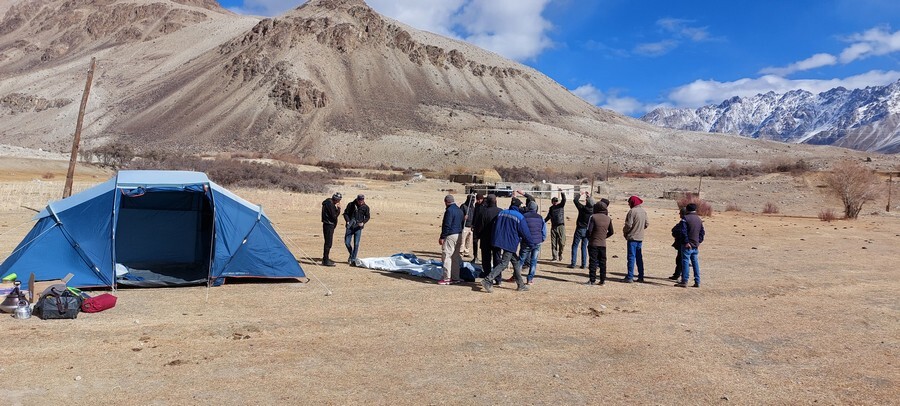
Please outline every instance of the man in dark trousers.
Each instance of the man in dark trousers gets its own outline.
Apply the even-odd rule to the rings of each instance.
[[[572,252],[572,256],[570,264],[567,268],[575,268],[577,264],[579,245],[581,248],[581,269],[586,268],[587,258],[587,246],[588,241],[586,237],[587,228],[590,217],[593,213],[593,208],[594,202],[588,191],[583,191],[574,197],[574,203],[578,211],[578,215],[577,219],[575,232],[573,237]],[[580,204],[580,198],[582,194],[586,196],[586,204]]]
[[[613,228],[606,204],[602,202],[599,202],[594,205],[593,213],[589,221],[587,232],[587,238],[589,241],[588,248],[590,261],[589,264],[589,285],[594,285],[596,281],[597,270],[600,269],[600,277],[599,284],[604,286],[606,278],[607,270],[606,239],[614,234]]]
[[[472,258],[471,263],[475,264],[477,260],[480,247],[479,242],[480,240],[479,235],[474,226],[475,221],[478,217],[484,205],[484,194],[478,192],[475,198],[475,204],[471,213],[467,215],[466,224],[472,229]],[[471,219],[471,225],[469,222]]]
[[[336,227],[341,209],[340,204],[342,197],[341,193],[334,193],[330,199],[325,199],[322,203],[322,208],[321,219],[323,226],[324,247],[323,254],[322,265],[332,267],[336,265],[330,258],[330,250],[332,246],[334,231]]]
[[[623,234],[627,243],[627,275],[622,282],[629,283],[634,282],[634,274],[635,266],[637,267],[638,275],[637,282],[644,283],[644,266],[642,254],[642,244],[644,237],[645,229],[649,226],[648,216],[642,206],[643,201],[637,196],[631,196],[628,200],[630,210],[627,212],[623,229]]]
[[[473,224],[474,230],[478,236],[482,255],[482,272],[484,276],[492,269],[492,265],[499,262],[500,256],[500,250],[493,247],[493,238],[495,222],[497,217],[502,210],[496,206],[496,195],[490,193],[485,197],[484,204],[479,211],[479,215],[475,220]]]
[[[357,256],[358,254],[362,231],[365,225],[370,219],[370,212],[369,207],[365,202],[365,195],[359,194],[356,199],[348,205],[344,212],[343,216],[346,223],[346,229],[344,242],[349,254],[348,263],[352,266],[356,266]]]
[[[500,212],[496,219],[494,228],[493,245],[502,252],[500,261],[493,267],[488,275],[482,279],[482,286],[486,292],[493,293],[493,283],[500,275],[503,270],[512,262],[518,292],[530,290],[524,282],[521,273],[522,264],[517,254],[520,242],[533,247],[539,243],[532,235],[522,213],[515,205],[511,205],[509,209]]]
[[[461,235],[464,223],[464,215],[462,210],[454,203],[455,199],[453,195],[447,195],[444,199],[445,206],[439,243],[442,248],[443,260],[442,264],[443,272],[443,278],[437,283],[440,285],[449,285],[453,283],[457,283],[460,279],[459,275],[461,262],[462,262],[460,253],[462,242]]]
[[[562,189],[558,189],[562,198],[554,197],[551,200],[552,205],[543,221],[550,221],[551,225],[550,235],[551,239],[552,261],[562,261],[563,257],[563,251],[565,243],[565,219],[564,208],[566,201],[566,194],[562,193]]]
[[[472,252],[477,252],[477,246],[473,246],[473,233],[472,228],[474,221],[475,208],[478,203],[477,196],[473,194],[469,194],[463,204],[459,206],[463,214],[464,222],[464,226],[460,235],[461,245],[461,256],[470,256],[470,248]]]
[[[682,241],[684,241],[682,248],[682,280],[674,286],[681,287],[687,287],[687,282],[689,279],[691,266],[693,267],[694,275],[694,282],[693,287],[700,288],[700,280],[699,245],[704,241],[705,233],[702,220],[696,212],[696,204],[691,203],[685,206],[687,212],[684,217],[684,226],[682,229]]]
[[[680,280],[683,272],[682,269],[682,248],[684,245],[682,231],[685,226],[684,221],[684,216],[686,213],[686,208],[681,208],[679,211],[679,221],[671,230],[671,234],[674,240],[672,247],[677,251],[675,264],[676,262],[675,270],[672,276],[669,277],[670,280]]]

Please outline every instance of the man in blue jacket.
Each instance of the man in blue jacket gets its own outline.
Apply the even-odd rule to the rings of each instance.
[[[541,243],[545,241],[547,235],[545,222],[538,212],[538,204],[533,200],[529,200],[526,205],[526,210],[523,216],[533,238],[539,242],[535,245],[525,244],[521,244],[520,252],[519,254],[524,266],[528,266],[529,270],[526,279],[526,285],[532,285],[536,271],[538,259],[541,248]]]
[[[459,281],[459,273],[461,262],[460,248],[462,241],[460,238],[464,223],[464,215],[462,211],[455,203],[454,196],[448,195],[443,199],[446,207],[443,217],[441,235],[438,244],[442,246],[443,258],[443,278],[437,283],[441,285],[449,285]]]
[[[524,282],[521,275],[521,264],[517,252],[520,242],[526,243],[533,246],[539,243],[532,235],[523,215],[516,206],[512,206],[507,210],[501,211],[497,217],[494,228],[493,243],[494,247],[502,250],[501,259],[491,270],[490,274],[481,281],[485,292],[492,293],[493,289],[493,280],[512,262],[518,291],[528,291],[528,287]]]

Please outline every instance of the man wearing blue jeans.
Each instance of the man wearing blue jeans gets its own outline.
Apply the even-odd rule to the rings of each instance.
[[[369,206],[365,205],[365,195],[359,194],[356,199],[348,205],[344,212],[343,216],[346,223],[345,236],[344,242],[349,254],[348,262],[350,266],[356,266],[357,257],[363,228],[370,218]]]
[[[691,266],[693,267],[694,275],[694,282],[693,287],[700,288],[699,245],[704,241],[705,233],[702,220],[696,212],[696,205],[692,203],[685,206],[687,212],[684,217],[683,226],[681,232],[681,239],[686,242],[681,249],[682,259],[682,279],[674,286],[681,287],[687,287],[687,282],[689,279]]]
[[[579,245],[581,248],[581,268],[584,269],[587,265],[588,247],[587,232],[588,223],[593,211],[594,202],[588,191],[583,191],[575,196],[574,201],[578,214],[575,232],[573,237],[571,262],[568,268],[575,268],[577,264],[578,252]],[[580,199],[581,195],[587,195],[586,200],[587,204],[581,204]]]
[[[532,199],[528,199],[526,206],[526,211],[523,216],[528,226],[534,240],[539,242],[533,245],[529,244],[521,244],[520,255],[521,260],[525,266],[529,266],[529,271],[526,280],[526,285],[532,285],[535,276],[537,264],[542,242],[546,240],[546,224],[544,220],[538,212],[538,204]]]
[[[642,200],[636,196],[631,196],[628,200],[630,209],[626,215],[625,222],[623,229],[623,234],[627,242],[627,275],[622,282],[629,283],[634,282],[634,269],[637,264],[638,276],[637,282],[644,283],[644,267],[642,255],[642,243],[644,236],[644,231],[649,225],[646,212],[641,206]]]

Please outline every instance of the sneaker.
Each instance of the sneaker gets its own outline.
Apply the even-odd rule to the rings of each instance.
[[[449,285],[451,284],[451,280],[449,279],[442,279],[437,282],[438,285]]]
[[[522,285],[517,288],[517,291],[523,292],[524,291],[528,291],[530,290],[528,286],[526,285]]]
[[[622,281],[624,283],[633,283],[634,281],[634,279],[625,277],[627,278],[623,278]]]
[[[451,279],[450,282],[451,285],[460,284],[464,282],[463,280],[459,279]]]
[[[695,282],[692,286],[692,287],[697,288],[701,287],[700,286],[700,284]]]
[[[330,260],[327,259],[322,262],[322,264],[323,266],[332,267],[336,266],[336,263]]]
[[[586,269],[586,267],[587,266],[583,265],[579,268],[582,269]]]
[[[680,282],[673,285],[676,287],[686,288],[687,286],[687,284],[683,282]]]
[[[678,280],[680,279],[680,275],[679,274],[675,274],[669,277],[668,278],[668,279],[673,280]]]
[[[484,290],[488,293],[492,293],[493,289],[493,285],[491,281],[483,278],[481,283]]]
[[[551,261],[557,261],[557,257],[555,256],[554,255],[551,259]]]
[[[635,281],[638,283],[645,283],[645,280],[643,278],[639,278]]]
[[[600,281],[598,285],[602,286],[605,285],[605,281]]]

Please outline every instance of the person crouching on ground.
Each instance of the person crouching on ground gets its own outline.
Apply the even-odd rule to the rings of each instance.
[[[332,246],[334,233],[337,224],[341,209],[340,205],[342,197],[341,193],[334,193],[330,199],[325,199],[322,203],[322,208],[321,219],[323,227],[324,246],[323,251],[322,265],[332,267],[336,265],[330,258],[330,250]]]
[[[631,208],[626,215],[625,222],[623,229],[623,234],[627,242],[627,275],[622,282],[629,283],[634,282],[634,269],[637,264],[638,276],[637,282],[644,283],[644,265],[642,255],[642,242],[644,238],[644,231],[649,224],[646,212],[641,206],[643,202],[638,196],[631,196],[628,200],[629,207]]]
[[[459,282],[459,277],[460,267],[462,260],[460,253],[462,242],[461,235],[464,223],[464,215],[461,209],[454,202],[455,200],[453,195],[447,195],[444,199],[445,207],[439,244],[442,248],[443,258],[442,269],[443,267],[443,278],[437,283],[440,285],[448,285]]]
[[[369,207],[365,202],[365,195],[359,194],[356,199],[347,206],[343,215],[346,225],[345,239],[344,242],[349,254],[348,263],[352,266],[356,266],[362,231],[367,222],[370,220],[370,212]]]
[[[493,267],[488,275],[482,279],[482,285],[485,291],[489,293],[493,292],[493,282],[509,264],[512,261],[516,283],[518,291],[528,291],[528,286],[524,284],[521,274],[521,263],[516,253],[520,242],[526,243],[533,246],[539,243],[533,236],[521,212],[513,205],[507,210],[501,211],[497,217],[494,229],[493,241],[494,247],[502,250],[500,261]]]
[[[589,221],[587,232],[589,259],[589,279],[588,284],[593,286],[596,282],[597,270],[600,269],[600,274],[599,285],[604,285],[606,280],[607,270],[606,239],[614,234],[614,231],[611,219],[608,214],[607,206],[603,202],[599,202],[594,205],[593,213]]]

